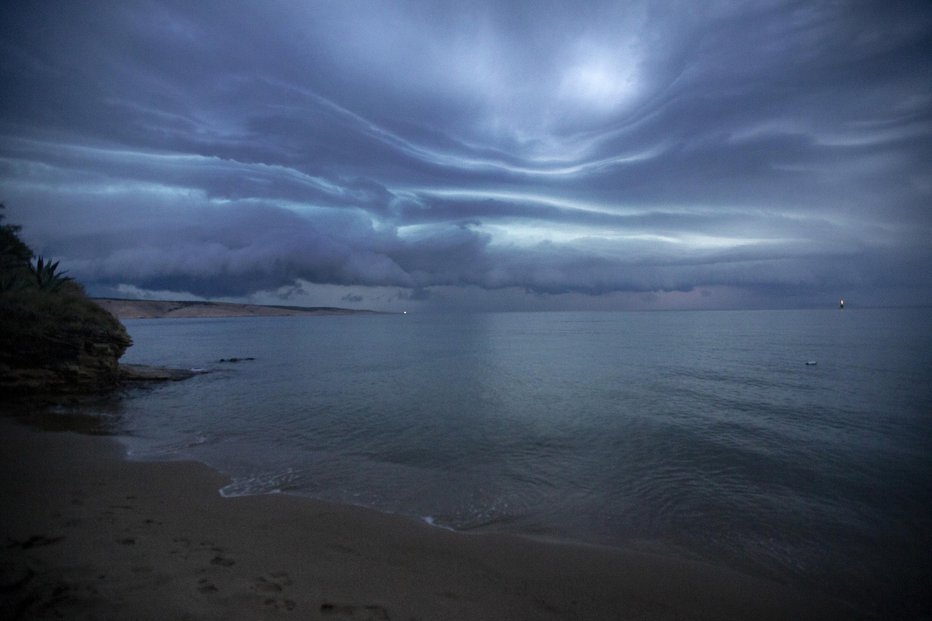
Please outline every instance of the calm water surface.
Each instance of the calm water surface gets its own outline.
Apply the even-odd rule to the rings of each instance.
[[[133,456],[142,459],[192,458],[210,464],[233,477],[225,495],[288,492],[415,516],[452,528],[502,531],[612,545],[634,546],[708,561],[836,596],[879,616],[916,617],[932,613],[926,593],[932,581],[932,326],[928,310],[859,310],[831,311],[482,314],[126,321],[135,342],[124,361],[210,370],[191,380],[130,393],[111,417]],[[231,356],[256,358],[234,364],[218,362]]]

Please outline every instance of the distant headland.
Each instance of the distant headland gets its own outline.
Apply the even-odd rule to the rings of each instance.
[[[108,298],[93,298],[96,303],[121,320],[132,319],[176,318],[211,318],[289,316],[353,315],[358,314],[383,314],[378,311],[327,307],[275,306],[218,302],[196,301],[138,300]]]

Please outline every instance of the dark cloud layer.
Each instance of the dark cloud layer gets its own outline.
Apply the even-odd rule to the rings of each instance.
[[[664,296],[705,304],[714,292],[731,291],[722,304],[819,305],[839,295],[856,295],[869,304],[932,303],[932,113],[931,6],[925,2],[773,2],[490,3],[78,2],[5,4],[0,10],[5,36],[0,43],[0,168],[2,197],[36,249],[59,258],[94,291],[172,292],[209,297],[290,296],[313,304],[314,287],[343,286],[338,299],[370,306],[391,289],[396,302],[460,306],[467,295],[486,299],[490,308],[599,307],[623,294],[648,307]]]

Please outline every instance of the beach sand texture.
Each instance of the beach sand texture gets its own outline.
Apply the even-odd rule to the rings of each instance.
[[[545,542],[508,536],[453,533],[405,518],[284,495],[224,498],[216,491],[226,482],[223,476],[205,466],[187,462],[140,463],[122,460],[122,447],[107,437],[35,430],[9,418],[0,418],[2,469],[0,497],[3,554],[0,572],[3,619],[320,619],[324,620],[591,619],[825,619],[851,617],[828,602],[748,577],[696,563],[612,549]]]

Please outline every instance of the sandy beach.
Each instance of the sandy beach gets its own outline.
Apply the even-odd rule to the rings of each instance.
[[[2,467],[4,472],[0,486],[4,554],[1,566],[2,619],[322,619],[418,620],[444,619],[823,619],[852,617],[829,602],[735,573],[697,563],[613,549],[546,542],[508,536],[453,533],[410,519],[284,495],[224,498],[217,493],[226,478],[205,466],[187,462],[142,463],[123,460],[123,447],[108,437],[36,430],[8,417],[0,418]]]

